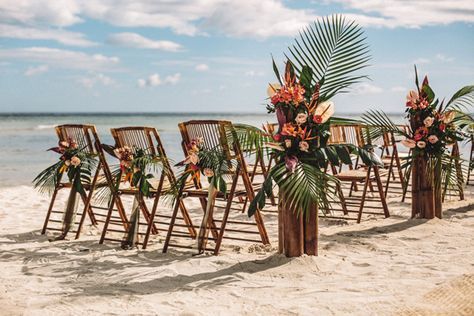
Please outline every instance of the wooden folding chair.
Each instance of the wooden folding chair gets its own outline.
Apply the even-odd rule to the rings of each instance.
[[[240,241],[270,243],[260,212],[256,212],[254,216],[255,222],[248,221],[228,220],[231,208],[240,212],[242,210],[231,206],[238,202],[233,199],[241,197],[248,198],[250,202],[254,197],[254,189],[251,183],[248,170],[235,131],[231,122],[225,121],[206,120],[202,121],[190,121],[178,124],[182,137],[182,145],[185,156],[189,155],[187,145],[194,139],[203,139],[203,148],[209,150],[217,150],[222,152],[229,164],[229,176],[232,180],[228,185],[228,190],[226,194],[219,192],[214,199],[207,201],[208,191],[201,182],[194,178],[193,188],[187,188],[184,182],[180,188],[163,250],[163,252],[167,252],[169,246],[173,247],[193,249],[193,245],[182,245],[175,240],[183,235],[176,230],[175,221],[180,203],[186,198],[199,198],[204,213],[206,212],[207,203],[211,203],[208,221],[205,220],[206,214],[203,215],[200,236],[204,236],[205,240],[198,249],[200,253],[206,250],[218,255],[223,239],[238,240]],[[222,219],[215,219],[214,210],[223,210]],[[241,234],[259,235],[260,239],[242,238]],[[205,243],[210,240],[215,243],[213,248],[208,248]],[[257,226],[257,231],[250,231],[244,228]],[[226,224],[231,224],[236,228],[228,229]],[[228,235],[230,233],[240,233],[237,237]],[[213,237],[208,237],[209,229]],[[225,205],[219,205],[215,202],[221,202]],[[241,187],[237,186],[242,179]]]
[[[59,141],[66,141],[70,139],[74,140],[82,150],[90,154],[99,155],[101,150],[99,138],[95,126],[91,125],[72,124],[55,126],[56,133],[58,137]],[[76,230],[69,230],[75,234],[75,239],[79,238],[87,213],[92,225],[96,225],[100,222],[104,222],[104,220],[96,217],[105,216],[98,212],[94,212],[92,208],[105,210],[99,206],[92,206],[91,202],[93,197],[94,190],[99,186],[99,175],[104,166],[99,159],[97,168],[93,172],[94,175],[91,183],[82,183],[86,193],[80,195],[84,207],[82,211],[76,214],[76,219],[79,215],[79,222],[75,222]],[[71,183],[67,182],[62,182],[62,173],[55,187],[52,196],[44,223],[41,234],[45,234],[47,230],[61,232],[62,228],[57,228],[58,224],[62,224],[65,211],[54,210],[54,205],[58,192],[62,189],[71,188]]]
[[[466,183],[468,185],[470,184],[472,172],[471,172],[474,167],[474,134],[471,134],[470,140],[471,144],[470,156],[468,164],[468,169]]]
[[[160,172],[157,186],[151,190],[153,201],[153,205],[150,211],[146,204],[144,197],[140,194],[139,189],[134,187],[126,188],[121,188],[118,182],[122,179],[113,179],[114,192],[113,193],[117,211],[125,212],[121,196],[131,196],[137,199],[140,210],[146,222],[138,222],[139,231],[138,235],[144,237],[142,241],[138,241],[142,248],[146,249],[151,233],[156,234],[160,231],[168,232],[167,228],[158,228],[157,225],[168,225],[167,220],[171,220],[171,216],[166,214],[157,214],[158,204],[161,196],[164,191],[168,189],[170,185],[175,184],[176,180],[168,161],[162,142],[156,129],[149,127],[124,127],[111,129],[111,133],[115,141],[116,148],[121,148],[128,146],[135,154],[138,150],[142,150],[147,154],[159,157],[166,158],[163,160],[165,172]],[[121,223],[112,217],[114,209],[112,204],[109,210],[100,241],[101,245],[105,240],[118,242],[122,242],[122,240],[106,236],[110,232],[127,234],[129,227],[121,228],[117,228]],[[196,232],[194,228],[190,217],[183,203],[179,203],[179,209],[181,210],[182,218],[187,226],[190,238],[195,238]],[[140,231],[140,227],[146,227],[146,231]],[[130,223],[129,218],[126,222]],[[158,218],[157,222],[154,218]]]
[[[346,216],[342,217],[330,215],[325,217],[339,219],[356,220],[360,224],[362,214],[383,215],[386,217],[390,216],[381,179],[381,172],[378,166],[364,166],[358,162],[358,158],[356,158],[353,166],[349,166],[347,170],[338,169],[331,165],[333,174],[343,183],[345,182],[349,184],[348,194],[343,196],[344,205],[343,209],[344,215],[351,213],[358,213],[356,218]],[[331,134],[330,143],[345,144],[350,143],[359,147],[365,146],[369,140],[363,135],[365,126],[356,124],[348,125],[337,125],[331,128]],[[383,213],[375,211],[364,211],[364,208],[375,209],[381,208],[371,205],[366,205],[366,201],[378,201],[378,198],[370,198],[366,195],[368,190],[374,192],[373,182],[375,182],[380,198],[380,202],[382,206]],[[362,197],[354,196],[353,188],[357,191],[357,184],[363,184]],[[344,190],[340,189],[342,195]],[[352,209],[357,206],[357,210]]]
[[[451,163],[454,161],[456,176],[458,195],[460,200],[464,200],[464,182],[461,163],[460,158],[460,152],[459,145],[457,141],[453,143],[448,145],[451,149]],[[444,179],[442,197],[442,201],[444,202],[446,195],[450,195],[448,191],[448,179],[449,175],[447,173]]]

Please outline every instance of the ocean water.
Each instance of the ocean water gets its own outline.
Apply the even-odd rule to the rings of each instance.
[[[144,113],[122,114],[100,113],[102,114],[0,114],[0,187],[16,185],[29,185],[36,175],[43,169],[57,161],[58,155],[53,152],[46,152],[48,148],[56,146],[57,142],[54,126],[62,124],[95,124],[102,142],[108,144],[113,144],[112,138],[110,134],[110,128],[128,126],[148,126],[157,128],[168,156],[175,161],[183,160],[183,155],[180,145],[181,138],[178,129],[178,123],[193,119],[216,119],[227,120],[237,123],[243,123],[261,127],[263,123],[276,121],[274,115],[267,114],[157,114]],[[403,122],[403,114],[390,116],[397,123]],[[357,119],[358,115],[338,114],[338,116]],[[467,152],[465,147],[462,152]]]
[[[114,144],[109,129],[113,127],[136,126],[148,126],[157,128],[168,156],[175,161],[183,160],[183,155],[180,145],[181,139],[178,128],[179,122],[195,119],[214,119],[229,120],[236,123],[244,123],[259,126],[268,121],[273,121],[274,115],[254,114],[161,114],[138,113],[134,114],[118,114],[102,113],[100,114],[0,114],[0,187],[16,185],[29,185],[36,175],[50,165],[56,162],[58,158],[57,153],[45,151],[57,145],[57,139],[54,129],[55,125],[68,124],[92,124],[96,125],[101,141],[107,144]]]

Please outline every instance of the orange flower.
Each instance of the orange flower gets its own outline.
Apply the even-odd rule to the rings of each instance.
[[[281,134],[287,136],[291,136],[296,137],[298,133],[298,126],[295,126],[291,123],[287,123],[283,126]]]

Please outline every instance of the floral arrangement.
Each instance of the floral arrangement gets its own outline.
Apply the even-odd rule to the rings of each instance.
[[[302,80],[297,80],[291,61],[287,61],[286,65],[285,74],[281,85],[277,83],[269,85],[268,92],[271,102],[266,108],[271,112],[275,112],[277,117],[278,125],[278,130],[274,129],[273,125],[267,125],[265,128],[267,133],[270,134],[275,142],[266,144],[276,150],[276,154],[284,159],[286,167],[290,172],[294,172],[298,161],[302,159],[313,159],[315,154],[320,148],[325,146],[330,135],[329,128],[330,124],[329,119],[334,113],[334,102],[321,100],[319,93],[319,83],[312,87],[310,82]],[[310,68],[306,68],[305,72],[310,72]]]
[[[204,138],[200,137],[191,140],[186,146],[187,150],[187,156],[184,160],[176,164],[176,166],[185,166],[184,172],[180,176],[177,182],[178,186],[184,182],[188,182],[196,180],[199,184],[201,179],[201,175],[205,176],[211,186],[221,192],[225,193],[227,189],[226,183],[224,177],[229,168],[229,163],[222,152],[217,149],[208,149],[204,148]]]
[[[68,138],[67,140],[59,142],[57,147],[48,148],[48,151],[52,151],[60,154],[59,161],[41,172],[33,181],[34,187],[39,187],[41,191],[50,191],[55,188],[58,183],[61,179],[63,174],[67,175],[68,179],[73,185],[76,190],[81,194],[85,194],[83,184],[90,183],[91,172],[96,166],[97,162],[96,155],[84,151],[84,148],[79,148],[77,143],[73,138]]]
[[[410,153],[402,167],[406,169],[406,176],[411,174],[412,182],[412,217],[432,218],[436,216],[442,218],[442,197],[448,189],[462,193],[463,189],[463,177],[460,157],[457,153],[448,151],[447,146],[467,138],[467,134],[462,131],[472,124],[474,118],[463,112],[463,109],[471,110],[474,103],[474,85],[466,86],[457,91],[447,102],[437,100],[426,75],[420,86],[418,79],[418,73],[415,65],[415,80],[416,90],[410,90],[406,98],[406,112],[410,127],[409,132],[399,128],[386,114],[380,111],[371,111],[363,115],[364,119],[372,130],[372,138],[380,137],[387,132],[406,137],[401,143],[410,149]],[[407,176],[405,186],[406,188],[409,176]]]
[[[39,188],[42,192],[46,191],[51,192],[57,188],[64,174],[66,174],[70,183],[72,184],[63,219],[62,234],[53,240],[61,240],[65,238],[73,224],[78,205],[77,195],[81,195],[85,200],[85,193],[84,184],[90,184],[92,172],[97,168],[97,162],[96,155],[85,151],[84,148],[79,148],[77,143],[73,138],[68,138],[67,140],[59,142],[57,147],[53,147],[47,150],[60,154],[59,161],[41,172],[33,181],[34,187]]]
[[[417,90],[410,90],[406,99],[406,108],[407,117],[410,121],[412,133],[408,138],[402,141],[402,144],[413,150],[413,156],[423,155],[435,156],[443,154],[446,149],[446,145],[462,139],[453,121],[456,115],[455,110],[450,109],[437,100],[434,93],[429,85],[428,78],[425,76],[421,86],[417,86]]]
[[[271,103],[266,106],[270,114],[275,112],[278,124],[274,125],[268,124],[264,127],[264,135],[272,140],[266,142],[265,146],[271,148],[273,156],[277,163],[271,169],[267,178],[264,182],[262,188],[250,204],[248,212],[249,216],[253,215],[257,209],[262,209],[265,205],[265,196],[270,197],[272,193],[273,181],[279,188],[280,194],[285,194],[285,201],[294,206],[295,212],[304,212],[317,204],[322,211],[329,209],[330,203],[340,203],[337,194],[338,179],[325,171],[329,163],[338,166],[343,163],[352,164],[350,154],[359,154],[367,165],[377,163],[368,151],[350,144],[328,144],[331,120],[335,110],[334,103],[328,99],[331,95],[319,93],[324,80],[313,83],[313,72],[311,68],[303,65],[298,78],[292,61],[287,60],[284,75],[281,79],[277,66],[273,60],[273,67],[279,83],[270,84],[267,91]],[[350,120],[337,119],[341,123],[354,122]]]

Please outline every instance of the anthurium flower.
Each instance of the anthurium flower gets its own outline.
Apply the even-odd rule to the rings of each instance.
[[[285,156],[285,165],[287,169],[290,173],[294,173],[295,170],[297,165],[298,161],[297,157],[293,156]]]
[[[426,128],[427,126],[427,128],[431,127],[434,121],[434,118],[430,116],[426,117],[423,121],[423,122]]]
[[[270,83],[267,89],[267,94],[270,98],[274,96],[278,91],[279,89],[280,91],[281,85],[278,83]]]
[[[324,123],[333,115],[335,110],[334,103],[331,101],[327,101],[320,103],[316,108],[314,113],[313,120],[317,123],[319,123],[315,121],[315,117],[319,118],[320,116],[320,123]]]
[[[439,140],[439,138],[435,135],[431,135],[428,137],[428,141],[432,144],[434,144],[438,142]]]
[[[402,140],[401,143],[408,148],[412,149],[416,147],[416,142],[414,140],[410,139],[404,139],[406,140]]]
[[[410,90],[407,95],[406,100],[406,106],[412,108],[416,108],[416,106],[419,96],[417,92],[413,90]]]
[[[199,157],[196,153],[192,152],[186,158],[184,162],[184,164],[190,164],[197,165],[199,162]]]

